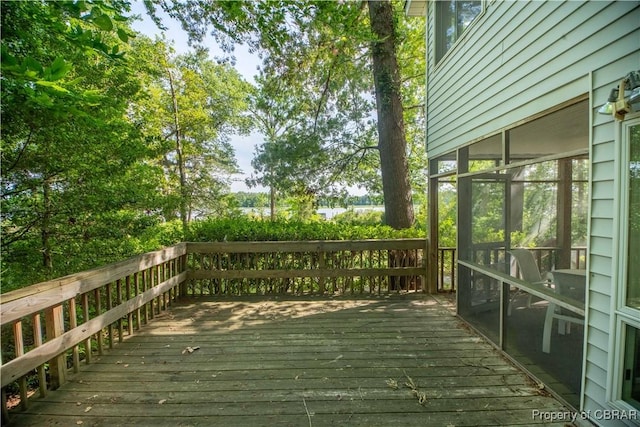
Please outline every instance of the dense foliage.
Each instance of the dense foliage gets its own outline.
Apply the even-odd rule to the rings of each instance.
[[[260,16],[258,41],[250,46],[265,60],[255,87],[244,81],[229,62],[213,60],[202,47],[178,56],[167,39],[152,40],[132,30],[128,0],[4,2],[2,6],[1,162],[2,292],[114,261],[188,239],[336,239],[390,237],[394,233],[378,225],[360,229],[360,224],[379,224],[379,214],[366,218],[348,213],[334,223],[320,223],[314,209],[321,204],[335,206],[382,202],[374,113],[373,82],[368,48],[376,40],[368,26],[368,15],[356,3],[271,1],[267,2],[220,2],[201,16],[220,12],[218,26],[221,44],[249,40],[256,27],[250,18]],[[249,132],[257,125],[265,135],[265,144],[259,147],[255,163],[258,181],[281,189],[276,223],[242,220],[215,222],[219,218],[239,218],[241,206],[265,206],[269,201],[232,196],[228,187],[237,168],[230,137]],[[420,25],[397,19],[399,61],[409,77],[417,76],[423,60]],[[406,152],[422,166],[420,107],[406,109],[407,133],[414,142]],[[407,103],[420,103],[421,78],[404,80],[402,88]],[[185,17],[210,3],[185,2],[171,12]],[[352,198],[345,193],[346,184],[369,188],[372,197]],[[417,167],[413,186],[421,192],[422,168]],[[396,18],[400,16],[401,4],[396,1]],[[199,32],[195,20],[189,30]],[[424,233],[410,229],[405,234]]]
[[[355,225],[349,222],[327,221],[302,221],[296,220],[264,221],[240,218],[194,222],[186,239],[192,241],[287,241],[306,240],[348,240],[386,238],[417,237],[424,237],[425,231],[416,228],[401,230],[396,230],[380,223],[368,225]]]
[[[235,171],[235,157],[228,138],[231,134],[248,130],[246,103],[250,87],[233,68],[207,59],[202,53],[178,56],[164,40],[152,41],[130,29],[128,2],[115,0],[72,2],[5,2],[2,8],[2,187],[2,290],[76,271],[156,247],[145,240],[148,230],[179,217],[185,226],[194,215],[224,215],[233,207],[227,197],[231,174]]]

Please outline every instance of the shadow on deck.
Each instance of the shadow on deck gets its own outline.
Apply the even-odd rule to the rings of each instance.
[[[545,393],[454,316],[445,297],[419,294],[378,297],[346,298],[308,297],[237,297],[183,299],[139,331],[83,367],[59,389],[33,401],[26,411],[11,411],[12,425],[21,426],[215,426],[392,426],[457,426],[530,425],[544,422],[533,414],[569,411]]]

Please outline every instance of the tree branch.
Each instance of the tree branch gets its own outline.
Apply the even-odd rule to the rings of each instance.
[[[31,138],[33,134],[33,129],[31,126],[29,130],[29,136],[28,134],[27,139],[23,145],[17,157],[13,163],[10,167],[6,169],[6,171],[10,171],[14,169],[17,165],[22,157],[27,148],[30,144],[31,142]]]
[[[405,106],[404,108],[405,112],[407,110],[415,109],[424,108],[425,104],[424,103],[422,104],[418,104],[410,106]]]

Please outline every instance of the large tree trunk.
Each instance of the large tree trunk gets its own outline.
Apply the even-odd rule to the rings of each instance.
[[[172,99],[173,115],[175,131],[176,151],[179,175],[180,187],[180,214],[184,232],[187,232],[189,220],[188,211],[188,198],[186,177],[185,166],[185,162],[183,154],[183,150],[178,113],[177,95],[175,90],[173,76],[170,70],[167,67],[167,72],[169,80],[171,97]]]
[[[412,226],[414,221],[413,205],[409,180],[409,173],[406,155],[406,143],[403,116],[403,109],[400,90],[401,84],[395,49],[396,40],[395,35],[393,9],[390,1],[369,0],[368,5],[372,32],[376,38],[372,45],[373,70],[376,96],[379,142],[385,211],[385,222],[392,227],[397,229],[408,228]]]
[[[401,84],[395,49],[396,42],[394,24],[393,8],[389,0],[369,0],[368,5],[372,32],[376,38],[372,45],[373,72],[376,95],[378,135],[385,211],[385,223],[396,229],[410,228],[413,224],[414,220],[413,204],[410,187],[402,104],[400,89]],[[407,251],[391,251],[389,255],[389,266],[414,265],[415,257]],[[406,290],[410,287],[408,277],[390,277],[390,290]]]
[[[51,185],[50,178],[45,178],[43,184],[43,208],[41,228],[41,237],[43,261],[43,266],[45,269],[48,276],[51,273],[53,268],[53,264],[51,242],[50,238],[51,234],[50,223],[52,214],[51,199],[50,195],[51,191]]]

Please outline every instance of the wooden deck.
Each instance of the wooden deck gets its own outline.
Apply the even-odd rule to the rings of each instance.
[[[183,300],[139,331],[79,370],[65,385],[41,399],[33,399],[28,411],[11,411],[12,425],[21,426],[251,426],[451,426],[530,425],[543,422],[532,417],[533,411],[550,412],[567,411],[560,403],[542,391],[487,344],[454,317],[444,298],[414,293],[402,296],[355,298],[227,298]]]

